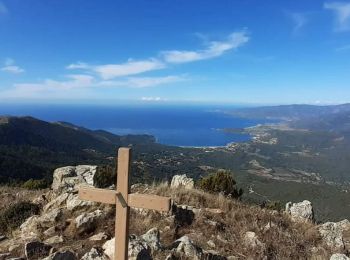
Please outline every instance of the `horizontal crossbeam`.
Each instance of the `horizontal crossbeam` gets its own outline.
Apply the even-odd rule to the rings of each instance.
[[[127,203],[129,207],[150,209],[160,211],[170,211],[170,198],[161,197],[156,195],[141,194],[133,193],[128,194],[128,201]],[[79,187],[79,197],[81,200],[85,200],[104,203],[109,204],[116,204],[117,200],[117,192],[113,190],[100,189],[96,188],[88,187]]]

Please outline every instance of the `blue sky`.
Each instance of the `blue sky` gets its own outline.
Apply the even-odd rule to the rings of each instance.
[[[162,102],[166,103],[195,102],[242,104],[283,104],[294,103],[327,104],[350,102],[350,1],[310,1],[206,0],[130,0],[126,1],[62,0],[44,1],[0,0],[0,102],[75,103]]]

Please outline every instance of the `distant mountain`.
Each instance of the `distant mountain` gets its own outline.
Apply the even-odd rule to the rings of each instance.
[[[51,170],[59,166],[83,163],[97,163],[106,160],[107,157],[115,155],[116,149],[121,146],[125,146],[137,144],[152,144],[155,140],[154,136],[144,135],[134,135],[120,136],[101,130],[94,131],[68,123],[62,122],[51,123],[36,119],[32,117],[6,117],[2,116],[0,119],[0,182],[19,181],[31,178],[43,178],[52,174]]]
[[[250,108],[238,109],[229,113],[236,116],[249,118],[272,119],[286,121],[291,127],[307,129],[315,131],[350,132],[350,104],[343,104],[341,105],[324,106],[304,105],[289,105],[265,107]]]
[[[229,113],[237,116],[249,118],[277,119],[284,120],[297,120],[311,118],[318,118],[318,117],[350,112],[350,104],[344,104],[340,105],[321,106],[309,105],[291,105],[271,106],[261,107],[247,108],[237,109]]]

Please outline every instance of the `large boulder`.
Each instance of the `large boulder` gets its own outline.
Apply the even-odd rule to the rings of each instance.
[[[171,188],[176,188],[183,187],[187,189],[193,189],[194,187],[194,180],[192,178],[188,178],[185,173],[184,175],[177,175],[173,176],[171,183]]]
[[[70,166],[59,168],[54,171],[53,178],[52,189],[57,192],[69,192],[76,191],[78,184],[82,184],[93,185],[93,178],[96,172],[97,166],[85,165],[80,165],[76,166]]]
[[[292,219],[298,221],[314,221],[314,214],[312,205],[310,201],[306,200],[302,201],[304,202],[295,203],[289,202],[286,205],[286,212],[291,215]]]
[[[346,219],[339,222],[327,222],[323,224],[319,225],[318,230],[325,243],[330,247],[336,249],[344,249],[344,246],[345,247],[343,234],[345,230],[346,231],[350,230],[350,222]]]

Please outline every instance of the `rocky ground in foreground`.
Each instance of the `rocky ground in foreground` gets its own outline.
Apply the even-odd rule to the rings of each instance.
[[[184,176],[175,176],[171,184],[148,185],[138,184],[132,186],[132,192],[154,194],[171,197],[173,202],[172,209],[170,213],[160,213],[149,210],[131,209],[130,233],[129,250],[129,259],[303,259],[348,259],[350,244],[350,223],[347,219],[339,222],[329,222],[317,225],[313,223],[313,210],[310,202],[288,203],[284,212],[280,212],[247,205],[222,195],[210,194],[194,188],[192,180]],[[32,200],[35,205],[33,215],[22,220],[18,228],[1,227],[0,240],[0,259],[84,259],[107,260],[113,258],[115,206],[78,200],[77,191],[80,184],[93,185],[96,166],[61,167],[55,171],[51,190],[31,192],[6,188],[0,190],[2,212],[25,200]]]

